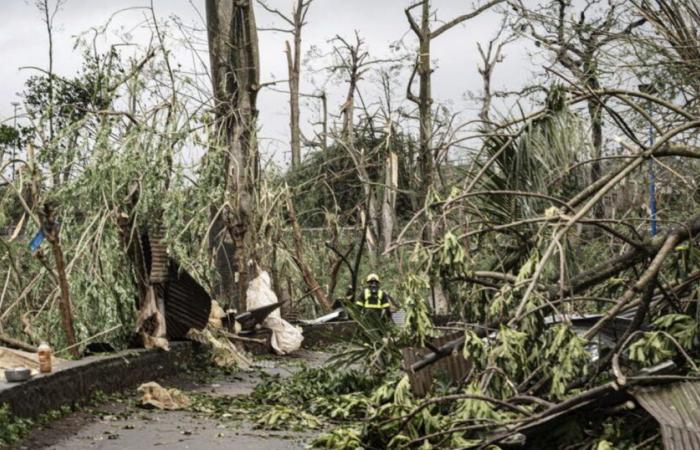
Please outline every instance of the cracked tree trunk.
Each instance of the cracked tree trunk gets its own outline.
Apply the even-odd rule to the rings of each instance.
[[[257,34],[253,6],[250,0],[237,1],[206,0],[207,27],[216,119],[216,134],[211,139],[211,151],[223,151],[224,167],[212,169],[223,175],[218,177],[225,186],[222,213],[214,205],[212,212],[213,225],[209,237],[209,242],[221,280],[218,296],[223,304],[231,304],[240,311],[246,309],[245,294],[247,286],[246,262],[249,256],[252,201],[259,165],[256,136],[256,99],[259,86],[259,58]]]

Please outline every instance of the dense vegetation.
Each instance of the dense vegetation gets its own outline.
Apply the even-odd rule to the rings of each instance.
[[[580,411],[575,408],[607,386],[623,391],[642,378],[651,385],[667,380],[652,367],[666,361],[675,380],[697,380],[700,259],[696,237],[700,231],[698,176],[700,109],[700,11],[694,1],[548,1],[535,8],[518,1],[493,1],[453,21],[436,21],[430,0],[407,5],[406,55],[386,61],[370,58],[360,37],[332,40],[328,71],[349,87],[340,118],[313,125],[314,137],[303,143],[306,156],[286,172],[273,163],[262,165],[257,150],[255,111],[257,72],[228,83],[210,83],[178,70],[168,51],[172,38],[153,15],[152,45],[126,58],[115,49],[97,54],[89,42],[77,42],[85,54],[83,70],[73,77],[50,72],[28,78],[20,125],[2,124],[0,136],[0,334],[33,344],[46,339],[59,351],[97,335],[123,346],[134,329],[140,303],[139,269],[129,251],[134,238],[149,230],[163,230],[171,255],[226,306],[241,307],[241,301],[225,286],[229,274],[219,265],[217,239],[234,242],[239,273],[245,273],[242,254],[270,270],[279,298],[291,300],[301,314],[313,315],[327,309],[347,284],[358,286],[358,276],[379,268],[407,316],[407,326],[379,333],[355,313],[362,330],[334,362],[348,372],[308,369],[286,384],[264,383],[254,397],[275,407],[260,417],[261,427],[302,420],[305,427],[340,424],[314,443],[325,448],[465,448],[518,440],[529,426],[568,411],[546,445],[600,448],[660,445],[659,427],[648,415]],[[479,47],[484,88],[475,100],[479,112],[472,118],[432,101],[430,41],[489,8],[500,17],[500,32]],[[430,314],[450,315],[451,327],[464,335],[457,348],[474,366],[459,384],[437,383],[425,399],[415,398],[401,367],[400,348],[424,345],[440,333]],[[490,82],[505,47],[529,41],[540,63],[530,86],[516,93],[496,91]],[[255,72],[256,52],[255,29],[252,3],[242,2],[232,26],[247,30],[241,46],[220,65]],[[602,345],[600,335],[623,312],[630,319],[616,340]],[[356,100],[378,79],[380,93],[373,102]],[[576,318],[598,313],[598,321],[581,331],[574,326]],[[40,229],[47,240],[33,252],[27,244]],[[222,47],[209,35],[213,62]],[[406,99],[389,101],[395,87],[406,93]],[[306,415],[294,416],[286,403],[298,405]],[[542,436],[529,435],[528,445],[536,447]],[[467,156],[458,162],[447,157],[458,152]],[[223,14],[208,2],[208,15]],[[653,178],[655,205],[648,203]],[[297,11],[314,6],[299,1]]]

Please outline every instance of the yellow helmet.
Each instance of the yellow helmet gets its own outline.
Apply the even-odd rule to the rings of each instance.
[[[368,283],[372,281],[376,281],[378,284],[380,281],[378,274],[372,273],[367,276],[366,281]]]

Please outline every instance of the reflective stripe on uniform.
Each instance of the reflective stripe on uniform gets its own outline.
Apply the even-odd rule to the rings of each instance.
[[[364,303],[360,301],[357,301],[356,304],[365,308],[374,309],[382,309],[391,307],[389,302],[382,302],[384,295],[383,291],[379,290],[377,293],[377,302],[370,302],[371,298],[371,291],[368,289],[364,289]]]

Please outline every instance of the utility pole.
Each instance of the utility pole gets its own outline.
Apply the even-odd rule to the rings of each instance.
[[[650,205],[651,227],[651,235],[654,236],[657,234],[657,208],[656,199],[655,180],[654,163],[653,158],[650,158],[648,162],[649,174],[649,201]],[[648,131],[649,135],[649,147],[654,146],[654,136],[652,124],[650,122]],[[649,113],[651,117],[651,108],[649,108]]]
[[[649,184],[649,196],[650,218],[650,231],[653,238],[657,233],[657,205],[656,200],[655,177],[654,165],[653,158],[650,158],[648,162]],[[654,133],[652,119],[652,112],[651,101],[647,99],[647,112],[649,117],[648,134],[648,140],[650,149],[654,144]],[[640,92],[651,95],[656,94],[656,90],[652,84],[640,84],[639,87]]]
[[[19,133],[17,129],[17,111],[20,103],[16,101],[10,103],[14,107],[13,120],[13,127],[17,133],[17,139],[15,143],[11,146],[12,148],[11,159],[12,157],[11,166],[11,171],[12,181],[15,182],[15,166],[16,150],[19,145]]]

